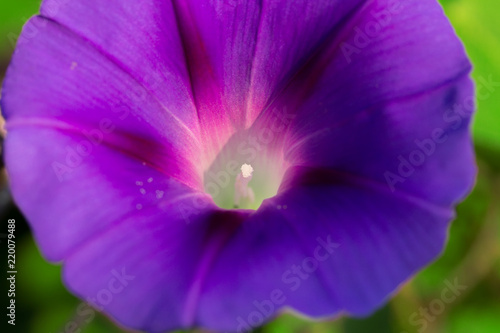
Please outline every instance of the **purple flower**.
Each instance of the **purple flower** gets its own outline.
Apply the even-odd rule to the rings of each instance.
[[[7,121],[6,160],[15,199],[29,221],[45,258],[64,264],[64,280],[70,290],[123,325],[152,332],[199,326],[214,330],[243,331],[261,324],[288,308],[316,319],[340,314],[367,315],[383,304],[402,282],[438,256],[443,248],[456,203],[468,193],[474,182],[475,170],[469,127],[473,107],[473,85],[469,77],[471,66],[460,43],[436,0],[364,0],[292,1],[279,0],[71,1],[44,0],[40,15],[30,20],[21,36],[3,87],[2,110]]]

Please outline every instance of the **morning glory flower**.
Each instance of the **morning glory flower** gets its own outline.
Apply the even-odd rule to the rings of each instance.
[[[293,311],[317,320],[343,314],[366,316],[385,303],[403,282],[438,256],[443,249],[456,204],[471,190],[476,172],[469,129],[474,103],[473,85],[469,77],[471,66],[462,46],[436,0],[296,0],[222,0],[68,1],[44,0],[39,14],[28,22],[20,38],[5,79],[1,102],[8,132],[4,149],[14,198],[29,221],[40,249],[48,261],[63,263],[63,280],[72,292],[125,327],[150,332],[161,332],[181,328],[203,327],[216,331],[243,332],[261,325],[284,311]],[[91,320],[82,308],[80,322]]]

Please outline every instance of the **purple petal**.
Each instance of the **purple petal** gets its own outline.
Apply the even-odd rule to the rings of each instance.
[[[73,291],[99,309],[103,309],[122,325],[150,332],[163,332],[193,325],[193,317],[198,310],[198,297],[206,275],[217,255],[220,248],[238,225],[238,219],[233,218],[234,213],[219,213],[207,214],[195,206],[191,197],[169,204],[164,211],[154,206],[145,208],[141,213],[128,216],[119,224],[93,238],[67,259],[64,269],[64,280]],[[188,225],[181,211],[176,208],[181,205],[187,210],[198,210],[197,216],[191,216]]]
[[[474,183],[476,172],[469,128],[470,114],[460,102],[474,95],[471,80],[465,77],[460,83],[445,84],[434,91],[396,100],[370,108],[356,116],[353,120],[340,124],[334,123],[330,126],[321,127],[309,135],[297,140],[295,144],[290,146],[287,156],[297,165],[334,169],[349,175],[380,184],[395,192],[407,192],[433,203],[448,206],[455,204],[469,192]],[[463,114],[455,113],[454,106],[457,102],[461,105]]]
[[[113,62],[117,68],[125,72],[146,92],[149,99],[155,99],[165,109],[163,113],[169,113],[177,118],[187,127],[197,134],[199,130],[197,114],[193,103],[189,72],[187,68],[182,42],[180,38],[173,6],[170,1],[147,0],[138,2],[110,0],[105,3],[97,0],[64,2],[57,0],[44,0],[41,9],[41,15],[54,21],[73,34],[72,38],[83,41],[103,56],[102,62]],[[129,93],[139,88],[124,92]]]
[[[284,142],[285,159],[292,165],[304,165],[318,168],[327,167],[385,184],[394,190],[401,189],[433,202],[445,205],[454,204],[468,192],[474,180],[475,172],[469,129],[470,118],[474,108],[474,90],[469,75],[471,67],[463,48],[440,8],[434,1],[413,1],[401,3],[399,9],[388,16],[385,27],[363,47],[355,42],[371,25],[381,13],[389,13],[390,4],[396,2],[387,0],[367,3],[339,33],[337,40],[324,55],[320,56],[301,81],[294,82],[284,94],[292,97],[294,102],[277,100],[275,105],[293,105],[286,111],[295,115]],[[339,47],[345,43],[359,47],[359,53],[353,53],[350,58],[345,56]],[[265,126],[269,117],[261,117],[259,126]]]
[[[258,37],[252,69],[251,82],[247,123],[251,124],[272,100],[279,97],[287,87],[297,76],[302,70],[306,69],[309,63],[314,61],[315,56],[322,54],[327,47],[331,45],[334,38],[344,26],[347,20],[360,8],[364,1],[360,0],[346,1],[339,0],[327,1],[312,1],[302,0],[296,1],[272,0],[263,2]],[[292,97],[288,94],[286,99]]]
[[[15,200],[31,223],[35,237],[43,253],[49,260],[56,261],[65,260],[83,244],[101,233],[111,230],[129,219],[140,221],[151,207],[159,211],[167,210],[179,200],[189,198],[204,203],[199,205],[200,214],[211,207],[212,199],[202,192],[194,190],[168,175],[161,170],[156,170],[136,157],[124,154],[104,144],[91,147],[87,156],[81,156],[77,154],[82,137],[62,131],[44,128],[21,127],[10,131],[6,140],[6,161]]]
[[[41,17],[35,17],[29,23],[39,28],[36,36],[19,44],[8,71],[2,93],[2,105],[9,132],[19,128],[49,128],[78,136],[83,140],[91,141],[97,144],[105,144],[132,156],[170,175],[195,188],[201,188],[201,183],[199,166],[201,146],[199,134],[195,126],[188,126],[165,105],[152,95],[151,91],[129,74],[116,62],[93,45],[76,34],[55,22]],[[174,110],[189,113],[189,103],[181,110],[176,106]],[[66,155],[62,153],[56,160],[64,160]],[[168,90],[168,82],[163,82],[164,90]],[[174,104],[180,101],[172,99]]]
[[[369,109],[383,106],[397,100],[431,91],[449,83],[456,83],[469,74],[471,67],[470,63],[461,44],[440,7],[433,0],[411,1],[380,0],[367,2],[349,15],[345,19],[310,59],[289,81],[282,93],[274,98],[257,121],[264,123],[259,126],[265,126],[268,114],[275,109],[281,110],[286,108],[288,112],[296,114],[295,127],[289,140],[292,144],[317,130],[334,125],[338,126],[349,121],[357,121],[356,117]]]
[[[258,212],[245,221],[230,240],[207,278],[200,304],[199,323],[211,328],[232,331],[250,326],[258,326],[284,308],[291,308],[305,315],[317,318],[333,316],[345,311],[357,315],[366,315],[382,304],[401,283],[440,253],[446,239],[448,224],[453,215],[451,208],[426,203],[415,197],[401,194],[395,195],[383,186],[360,184],[332,171],[322,171],[305,168],[299,168],[289,171],[288,176],[294,179],[296,186],[263,204]],[[293,272],[294,265],[299,266],[302,272]]]
[[[190,72],[195,99],[205,141],[211,142],[211,151],[219,150],[235,131],[250,126],[271,97],[280,93],[292,76],[335,30],[335,27],[362,1],[294,1],[276,0],[265,2],[235,0],[205,1],[174,1],[174,6]]]

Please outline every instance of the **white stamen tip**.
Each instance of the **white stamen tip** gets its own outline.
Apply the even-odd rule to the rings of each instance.
[[[241,172],[243,177],[246,178],[250,177],[252,174],[254,170],[251,165],[247,164],[243,164],[241,167]]]

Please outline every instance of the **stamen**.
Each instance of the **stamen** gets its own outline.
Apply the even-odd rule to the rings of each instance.
[[[255,196],[253,191],[248,185],[252,178],[252,174],[254,170],[251,165],[247,164],[243,164],[241,167],[241,172],[237,175],[235,184],[235,188],[234,207],[237,208],[240,206],[241,200],[248,199],[252,204],[255,200]]]
[[[251,165],[247,164],[243,164],[241,167],[241,173],[244,178],[246,178],[251,177],[254,170],[253,169]]]

